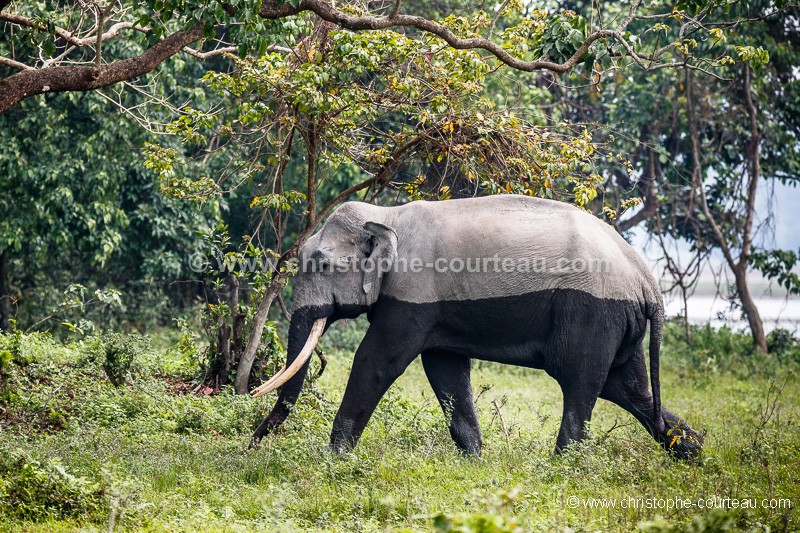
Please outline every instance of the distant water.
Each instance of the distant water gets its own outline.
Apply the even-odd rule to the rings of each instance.
[[[695,295],[690,298],[688,304],[688,314],[690,323],[703,324],[709,322],[716,327],[727,325],[733,329],[740,330],[749,329],[746,320],[742,319],[740,311],[731,309],[728,301],[709,295]],[[757,305],[763,321],[765,329],[768,332],[778,327],[787,329],[791,331],[800,332],[800,298],[794,297],[788,299],[784,297],[764,296],[756,299]],[[667,296],[665,300],[667,317],[683,315],[683,302],[678,298]]]

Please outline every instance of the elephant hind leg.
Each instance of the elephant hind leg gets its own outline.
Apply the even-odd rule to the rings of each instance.
[[[560,429],[557,437],[555,453],[562,454],[570,444],[584,440],[587,435],[586,425],[591,419],[592,412],[602,387],[602,380],[604,376],[589,376],[584,373],[567,380],[559,380],[563,396],[563,411]]]
[[[643,354],[639,352],[622,365],[611,370],[605,385],[601,393],[601,397],[614,403],[631,413],[662,446],[677,458],[687,460],[697,457],[702,449],[703,436],[694,430],[682,419],[663,407],[661,411],[665,429],[659,431],[653,417],[653,399],[649,389],[649,380]]]
[[[449,428],[451,436],[457,445],[464,453],[480,455],[482,443],[480,428],[473,400],[470,375],[470,359],[462,355],[444,350],[430,349],[423,352],[421,358],[426,375],[445,415],[449,420]]]

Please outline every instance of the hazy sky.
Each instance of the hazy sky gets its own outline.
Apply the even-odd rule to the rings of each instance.
[[[765,185],[760,188],[758,194],[757,223],[761,224],[761,228],[757,238],[757,245],[770,249],[777,248],[798,251],[800,247],[800,187],[785,185],[776,182],[771,186]],[[653,246],[647,247],[647,235],[643,228],[637,228],[634,232],[632,243],[653,260],[658,254]],[[773,218],[767,226],[763,224],[770,211]],[[688,249],[688,245],[680,247]]]
[[[772,200],[775,219],[775,247],[782,249],[792,249],[796,251],[800,246],[800,188],[775,183]],[[763,204],[760,206],[762,213],[770,192],[768,187],[764,187],[759,192]]]

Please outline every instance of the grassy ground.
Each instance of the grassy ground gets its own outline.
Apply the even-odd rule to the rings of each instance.
[[[186,531],[253,530],[278,531],[413,531],[430,529],[468,531],[592,530],[715,531],[730,529],[789,531],[800,529],[797,511],[785,508],[800,504],[800,387],[795,343],[781,361],[748,355],[747,337],[698,328],[691,350],[679,340],[679,328],[670,325],[662,365],[663,403],[707,434],[703,459],[693,464],[672,461],[625,412],[601,400],[595,411],[590,442],[560,458],[552,455],[560,414],[561,394],[555,382],[540,371],[476,363],[473,376],[485,445],[482,459],[459,456],[417,360],[382,401],[354,453],[333,458],[324,449],[349,370],[358,328],[333,331],[326,338],[330,363],[325,374],[308,388],[282,432],[266,439],[259,451],[246,451],[249,433],[274,402],[274,395],[256,400],[224,393],[205,397],[187,394],[180,380],[193,370],[174,350],[141,348],[125,386],[113,387],[91,342],[67,346],[41,336],[0,336],[0,530],[48,531],[126,529]],[[756,509],[653,509],[677,498],[695,501],[714,497],[748,499]],[[617,497],[616,508],[600,508],[613,504],[589,499]]]

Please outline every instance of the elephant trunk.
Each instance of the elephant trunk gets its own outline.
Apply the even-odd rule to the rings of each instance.
[[[277,402],[270,414],[256,430],[253,441],[258,441],[265,435],[278,427],[285,421],[298,398],[308,369],[308,363],[316,345],[324,330],[326,318],[312,320],[308,313],[299,310],[294,313],[290,324],[287,351],[287,364],[276,375],[267,382],[253,391],[250,396],[257,397],[265,394],[282,386]]]

